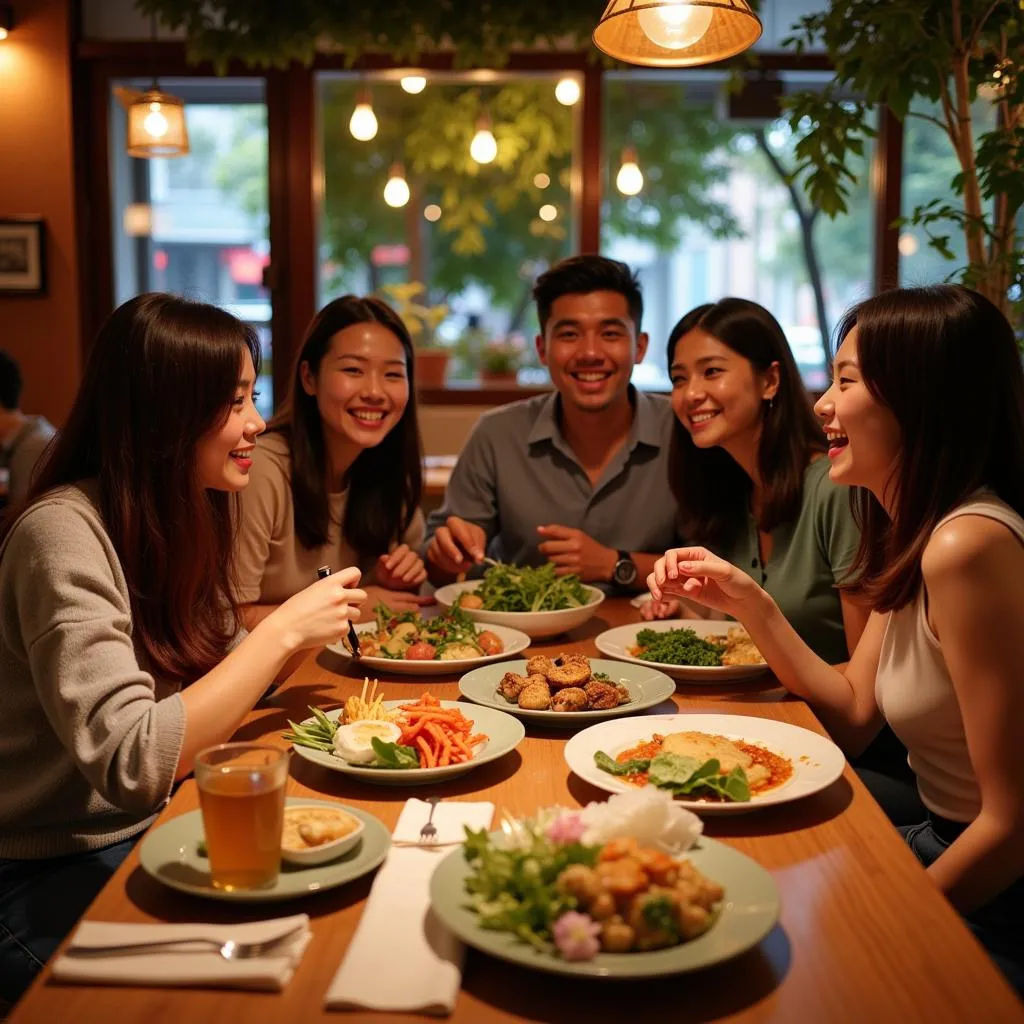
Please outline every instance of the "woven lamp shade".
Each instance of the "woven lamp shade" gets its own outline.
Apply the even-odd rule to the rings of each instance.
[[[749,48],[762,34],[762,25],[746,0],[691,0],[687,4],[675,0],[610,0],[593,34],[593,41],[598,48],[613,58],[632,64],[659,67],[680,67],[710,64],[733,56]],[[688,16],[697,22],[710,22],[694,42],[678,48],[661,45],[647,33],[662,17],[669,27]]]
[[[135,98],[128,107],[127,152],[129,156],[143,158],[183,156],[190,152],[184,104],[179,98],[152,88]]]

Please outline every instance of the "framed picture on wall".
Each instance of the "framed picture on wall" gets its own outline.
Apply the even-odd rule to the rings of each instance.
[[[45,257],[45,225],[43,219],[17,218],[0,218],[0,294],[44,295],[46,290]]]

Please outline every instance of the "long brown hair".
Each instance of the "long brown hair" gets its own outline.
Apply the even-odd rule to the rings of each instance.
[[[312,320],[294,364],[290,396],[281,412],[275,416],[268,429],[282,432],[289,444],[291,459],[291,486],[296,536],[308,550],[326,544],[330,520],[327,473],[327,458],[322,419],[315,396],[308,395],[302,386],[301,367],[304,362],[315,377],[336,333],[356,324],[376,321],[397,337],[405,353],[410,398],[399,421],[379,445],[361,451],[348,473],[348,495],[342,527],[343,537],[362,559],[383,554],[407,529],[420,503],[422,488],[422,458],[415,393],[415,358],[412,340],[404,323],[388,304],[377,298],[346,295],[327,304]]]
[[[677,341],[697,327],[749,361],[756,372],[765,372],[777,362],[780,382],[771,403],[762,403],[762,423],[757,459],[762,488],[758,527],[766,532],[798,516],[801,504],[804,474],[815,452],[825,452],[825,439],[782,328],[768,310],[754,302],[732,297],[697,307],[681,319],[668,337],[667,364],[672,367]],[[677,418],[673,426],[669,463],[670,487],[680,509],[680,529],[687,541],[713,547],[732,543],[745,528],[753,485],[745,470],[722,447],[700,449]]]
[[[200,480],[195,448],[200,439],[226,422],[238,384],[241,358],[247,349],[258,369],[260,350],[256,333],[220,308],[165,294],[151,293],[134,297],[112,313],[98,334],[66,425],[48,450],[24,504],[5,517],[0,541],[22,510],[56,487],[98,479],[100,512],[128,584],[134,637],[149,664],[143,666],[162,678],[183,683],[192,682],[220,661],[239,624],[229,599],[233,569],[233,520],[228,493],[205,489]]]
[[[893,487],[895,515],[891,520],[878,500],[860,487],[855,511],[863,534],[846,589],[882,612],[901,609],[915,598],[922,584],[921,558],[937,522],[981,488],[990,490],[1024,516],[1024,370],[1013,329],[998,308],[980,293],[957,284],[887,291],[858,305],[845,315],[837,333],[840,343],[856,326],[859,370],[869,393],[893,413],[900,428],[900,455],[888,486]],[[983,383],[983,392],[970,402],[969,414],[964,415],[965,380],[970,374]]]

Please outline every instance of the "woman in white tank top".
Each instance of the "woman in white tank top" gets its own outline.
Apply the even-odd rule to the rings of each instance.
[[[829,666],[805,646],[768,595],[743,572],[701,548],[674,549],[659,560],[648,582],[656,600],[667,594],[694,599],[738,618],[746,627],[781,682],[792,692],[843,717],[868,742],[886,720],[907,747],[925,812],[921,823],[901,830],[934,881],[961,913],[1018,990],[1024,992],[1024,947],[1019,926],[1024,916],[1024,372],[1014,332],[998,308],[978,293],[958,285],[888,291],[854,308],[841,323],[832,385],[816,406],[830,441],[831,479],[858,488],[861,545],[845,590],[875,609],[850,662],[843,673]]]

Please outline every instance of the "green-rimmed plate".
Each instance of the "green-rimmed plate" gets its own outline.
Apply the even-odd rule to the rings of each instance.
[[[460,702],[444,700],[440,702],[442,707],[457,709],[474,722],[474,733],[485,733],[489,739],[476,749],[474,758],[468,762],[444,767],[407,769],[381,769],[351,764],[335,754],[293,744],[294,753],[309,761],[332,770],[357,777],[366,782],[384,785],[406,786],[421,785],[449,779],[466,773],[513,750],[525,736],[525,730],[521,722],[507,713]],[[412,700],[392,700],[384,702],[384,707],[390,709],[416,702]],[[343,708],[325,712],[330,720],[337,721],[343,713]],[[315,721],[311,717],[301,724],[310,724]]]
[[[468,907],[464,885],[469,871],[461,847],[452,852],[437,866],[430,883],[431,906],[442,922],[465,943],[488,954],[533,969],[570,976],[624,979],[652,977],[688,972],[731,959],[758,944],[773,928],[779,916],[779,897],[773,878],[756,862],[723,843],[702,837],[688,855],[696,868],[725,887],[725,899],[717,920],[707,932],[692,941],[661,950],[623,954],[601,953],[590,961],[566,961],[552,952],[539,951],[509,933],[480,928],[476,914]]]
[[[499,692],[498,685],[506,671],[524,675],[526,671],[526,661],[510,661],[478,668],[462,676],[459,682],[460,693],[475,703],[500,710],[536,724],[552,728],[575,728],[593,724],[598,721],[630,715],[652,707],[671,697],[676,688],[674,681],[664,673],[655,669],[611,660],[590,659],[592,673],[605,673],[615,684],[621,682],[630,691],[631,701],[611,709],[568,712],[545,711],[522,709],[517,704],[508,702]]]
[[[390,833],[378,819],[362,809],[337,802],[305,798],[286,798],[287,806],[318,805],[342,809],[363,821],[366,827],[358,844],[347,853],[330,862],[313,866],[296,866],[283,862],[277,881],[272,887],[256,890],[224,891],[213,886],[208,858],[199,852],[204,836],[201,811],[188,812],[148,831],[140,844],[140,862],[144,870],[158,881],[172,888],[194,895],[233,902],[249,903],[282,901],[336,887],[372,871],[386,858],[390,845]]]

